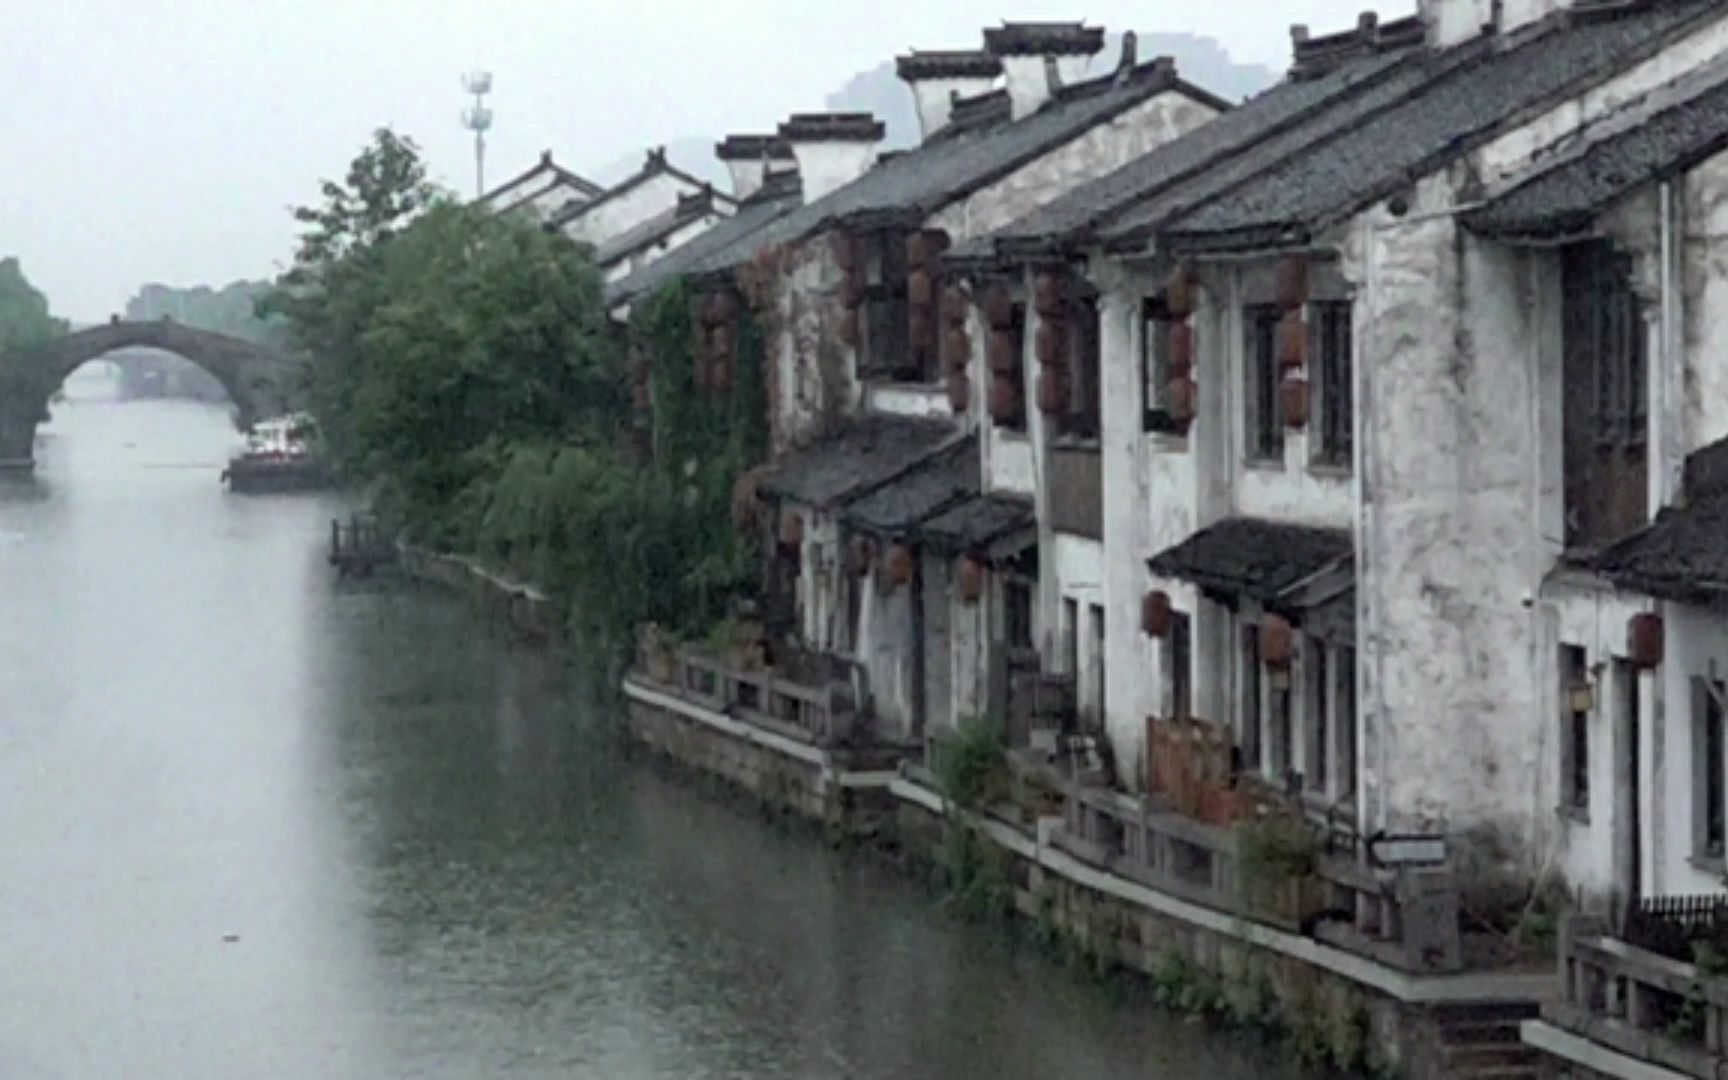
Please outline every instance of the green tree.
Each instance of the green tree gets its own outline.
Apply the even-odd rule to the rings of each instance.
[[[28,403],[32,411],[52,393],[58,377],[56,373],[32,364],[33,352],[65,333],[66,321],[52,317],[47,299],[27,278],[18,259],[8,257],[0,260],[0,404]]]

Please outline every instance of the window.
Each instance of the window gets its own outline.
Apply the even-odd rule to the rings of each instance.
[[[1088,643],[1089,647],[1088,670],[1092,708],[1092,719],[1102,727],[1106,716],[1106,623],[1104,607],[1092,604],[1089,608],[1089,628]]]
[[[1335,755],[1336,798],[1341,801],[1354,795],[1356,788],[1357,759],[1356,740],[1357,711],[1356,704],[1356,657],[1353,649],[1336,649],[1335,653],[1336,681],[1336,695],[1334,745],[1338,748]]]
[[[1276,305],[1251,305],[1244,310],[1247,335],[1245,361],[1247,454],[1252,460],[1277,462],[1283,460],[1284,438],[1279,403],[1281,373],[1277,352],[1277,331],[1284,312]]]
[[[1315,303],[1312,307],[1313,332],[1317,340],[1313,352],[1318,362],[1318,407],[1314,459],[1319,464],[1336,467],[1348,467],[1352,464],[1353,422],[1352,308],[1348,301]]]
[[[1286,670],[1270,671],[1268,680],[1267,706],[1269,725],[1268,739],[1270,752],[1266,763],[1269,777],[1281,781],[1289,777],[1294,769],[1292,733],[1292,698],[1290,672]]]
[[[909,308],[907,298],[907,271],[904,241],[890,232],[872,235],[863,246],[866,254],[866,282],[863,320],[866,339],[860,353],[860,375],[913,380],[919,373],[911,355],[909,332]]]
[[[1084,297],[1069,305],[1068,334],[1067,348],[1069,361],[1070,389],[1067,409],[1060,421],[1062,434],[1077,438],[1091,439],[1098,437],[1100,426],[1100,376],[1101,326],[1099,309],[1096,297]]]
[[[1330,683],[1331,674],[1325,644],[1314,640],[1306,651],[1310,659],[1307,671],[1310,689],[1309,706],[1306,712],[1303,779],[1305,790],[1324,795],[1329,791],[1330,748],[1328,744],[1332,713],[1333,688]]]
[[[1063,598],[1063,635],[1064,645],[1063,654],[1064,668],[1063,673],[1077,678],[1079,673],[1079,612],[1077,600],[1069,598]]]
[[[1168,718],[1183,720],[1192,719],[1192,626],[1190,617],[1184,613],[1172,613],[1169,632],[1165,640],[1163,663],[1169,694]]]
[[[1562,400],[1567,544],[1594,548],[1641,528],[1648,517],[1646,332],[1631,281],[1631,263],[1602,241],[1564,247],[1561,254],[1563,353]]]
[[[1725,816],[1724,768],[1728,765],[1724,759],[1724,699],[1728,694],[1728,686],[1718,680],[1694,679],[1694,794],[1695,848],[1699,857],[1711,860],[1722,860],[1728,831],[1728,821]]]
[[[1140,364],[1143,393],[1142,430],[1146,432],[1175,433],[1179,430],[1169,411],[1166,388],[1171,379],[1170,335],[1172,326],[1164,301],[1160,298],[1148,298],[1142,302]]]
[[[1027,308],[1024,302],[1014,302],[1008,334],[1011,344],[1012,355],[1009,367],[1004,371],[993,371],[992,378],[1005,378],[1013,385],[1015,408],[1013,413],[1005,419],[998,417],[996,421],[998,427],[1017,432],[1025,432],[1027,428],[1027,410],[1025,398],[1025,361],[1027,322]]]
[[[1028,581],[1019,577],[1009,577],[1004,585],[1005,603],[1005,637],[1009,648],[1017,650],[1030,650],[1033,646],[1032,615],[1032,587]]]
[[[1561,684],[1562,808],[1578,817],[1587,818],[1590,800],[1589,757],[1590,716],[1594,704],[1585,649],[1575,646],[1562,646],[1560,657]]]

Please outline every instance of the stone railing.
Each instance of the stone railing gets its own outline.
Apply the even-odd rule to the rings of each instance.
[[[849,741],[856,730],[858,711],[851,685],[833,680],[817,686],[787,678],[771,669],[750,672],[694,647],[663,650],[641,657],[640,670],[647,678],[694,704],[814,746],[828,747]]]
[[[1052,842],[1079,859],[1177,898],[1293,932],[1309,933],[1327,943],[1408,972],[1450,973],[1462,969],[1456,894],[1450,875],[1438,870],[1390,870],[1369,868],[1350,858],[1322,853],[1312,875],[1250,890],[1244,889],[1239,835],[1233,827],[1207,823],[1177,812],[1160,797],[1141,798],[1102,788],[1071,787],[1066,800],[1063,825]]]
[[[1654,953],[1608,935],[1605,923],[1594,918],[1570,917],[1562,924],[1558,1000],[1544,1007],[1544,1018],[1554,1025],[1613,1050],[1694,1077],[1711,1079],[1728,1074],[1728,975],[1701,971],[1699,966]]]

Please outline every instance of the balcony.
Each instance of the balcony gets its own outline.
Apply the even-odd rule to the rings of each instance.
[[[1585,917],[1567,918],[1561,930],[1559,999],[1544,1007],[1543,1020],[1550,1026],[1616,1053],[1702,1079],[1728,1075],[1728,966],[1706,935],[1683,933],[1725,912],[1724,897],[1649,900],[1628,927],[1628,935],[1640,943],[1610,935],[1604,921]],[[1682,936],[1642,933],[1654,922],[1682,929]],[[1683,951],[1669,946],[1683,940],[1689,960],[1666,954]]]
[[[805,654],[774,668],[750,670],[741,662],[728,660],[694,645],[665,648],[643,648],[638,665],[638,677],[691,704],[801,743],[823,749],[832,749],[857,743],[865,733],[860,710],[862,675],[857,666],[835,658]]]

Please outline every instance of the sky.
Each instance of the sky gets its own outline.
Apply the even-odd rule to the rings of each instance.
[[[16,255],[59,314],[81,321],[103,320],[149,280],[186,286],[274,276],[292,251],[295,232],[288,208],[315,199],[320,178],[339,176],[376,127],[390,126],[421,144],[436,179],[467,192],[473,185],[472,139],[459,125],[465,70],[493,71],[496,124],[489,143],[488,184],[522,170],[545,149],[580,172],[682,136],[769,129],[792,110],[814,110],[851,76],[909,48],[977,48],[982,27],[1006,19],[1084,19],[1108,27],[1214,36],[1239,61],[1287,67],[1290,23],[1305,22],[1318,33],[1348,27],[1373,0],[1089,0],[1027,5],[1019,0],[881,0],[852,4],[811,4],[804,0],[597,2],[593,0],[0,0],[0,256]],[[1384,18],[1409,14],[1413,1],[1379,0]]]

